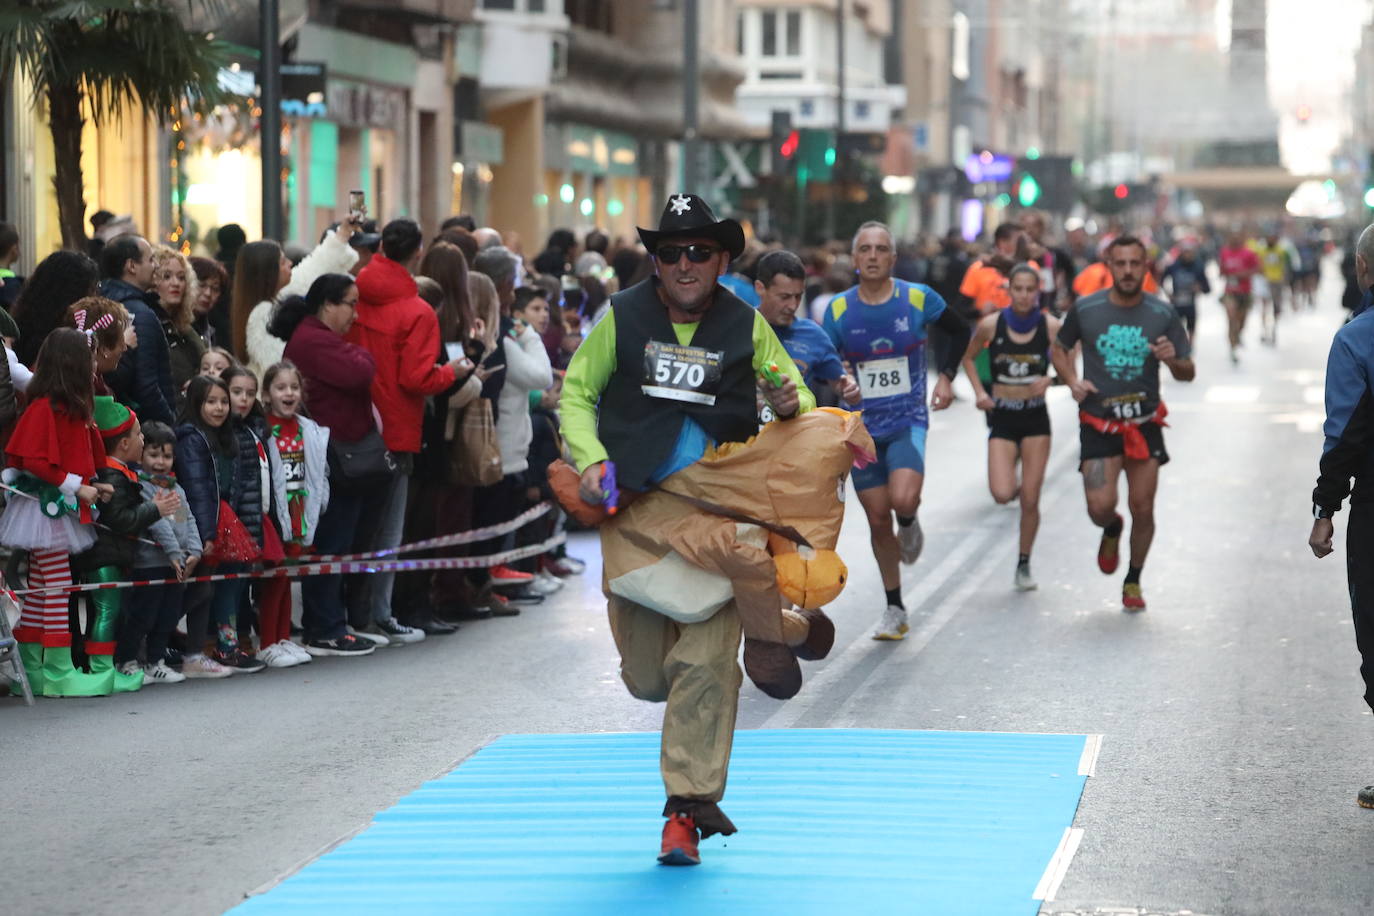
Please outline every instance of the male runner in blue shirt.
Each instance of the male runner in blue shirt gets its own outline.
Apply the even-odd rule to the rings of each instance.
[[[931,395],[930,409],[941,410],[952,402],[951,385],[970,335],[968,326],[931,287],[892,278],[896,249],[888,226],[874,220],[861,225],[853,240],[852,257],[860,279],[858,285],[831,300],[822,325],[838,350],[854,369],[862,396],[863,419],[878,448],[878,462],[852,472],[852,480],[869,522],[872,542],[888,603],[872,638],[898,641],[908,632],[907,613],[902,601],[899,563],[915,563],[923,546],[923,536],[916,518],[924,477],[924,457],[928,418],[926,399],[926,327],[934,324],[949,333],[952,343]]]
[[[857,404],[860,399],[859,387],[846,372],[834,344],[819,324],[796,314],[804,299],[805,269],[800,257],[787,250],[775,250],[764,255],[757,263],[754,288],[759,300],[758,309],[796,364],[807,387],[816,393],[820,383],[829,384],[846,404]],[[763,404],[760,419],[766,422],[772,419],[771,408]]]

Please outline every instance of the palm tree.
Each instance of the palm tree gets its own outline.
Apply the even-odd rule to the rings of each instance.
[[[55,155],[54,185],[64,248],[84,249],[86,242],[84,189],[81,162],[84,100],[96,124],[107,122],[133,107],[151,112],[161,125],[175,120],[183,105],[204,113],[217,104],[238,99],[218,87],[217,72],[228,62],[229,48],[206,32],[189,29],[170,0],[7,0],[0,10],[0,77],[22,71],[33,84],[35,107],[46,102]],[[218,0],[186,0],[184,14],[188,23],[199,11],[211,16],[219,11]]]

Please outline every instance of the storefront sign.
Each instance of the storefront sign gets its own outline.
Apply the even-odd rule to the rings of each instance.
[[[456,158],[465,162],[498,165],[503,163],[503,132],[500,128],[481,122],[464,120],[458,122],[458,130],[456,147],[457,152]]]
[[[378,128],[400,131],[404,126],[405,94],[398,90],[349,83],[331,82],[327,89],[327,104],[331,118],[342,126]]]
[[[638,143],[632,135],[572,124],[562,126],[559,134],[561,142],[557,145],[563,155],[549,158],[562,160],[570,171],[599,175],[634,177],[639,174],[638,161]]]
[[[327,88],[327,68],[324,62],[294,62],[282,64],[280,68],[281,80],[281,107],[284,115],[291,116],[323,118],[327,116],[326,96]]]
[[[1013,159],[1009,156],[997,154],[985,150],[980,153],[970,154],[965,161],[964,171],[971,182],[975,183],[1004,181],[1010,178],[1014,165]]]

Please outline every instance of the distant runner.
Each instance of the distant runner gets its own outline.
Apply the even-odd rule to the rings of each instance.
[[[1187,333],[1177,312],[1164,300],[1145,294],[1141,286],[1147,267],[1145,246],[1134,236],[1122,235],[1111,242],[1104,254],[1114,280],[1111,289],[1080,299],[1064,320],[1053,349],[1053,364],[1080,404],[1081,469],[1089,517],[1103,532],[1098,552],[1098,567],[1108,576],[1118,569],[1123,519],[1117,512],[1119,475],[1125,469],[1131,517],[1130,564],[1123,588],[1123,610],[1143,611],[1146,606],[1139,580],[1155,531],[1154,505],[1160,467],[1169,460],[1162,432],[1167,411],[1160,398],[1159,365],[1163,362],[1177,381],[1192,381],[1195,375]],[[1071,351],[1082,342],[1083,378],[1079,378]]]
[[[1034,590],[1037,586],[1030,572],[1030,556],[1039,525],[1039,499],[1051,446],[1051,426],[1044,395],[1049,388],[1050,344],[1061,328],[1059,319],[1040,311],[1040,272],[1026,264],[1019,264],[1010,271],[1011,306],[980,320],[962,362],[975,393],[977,408],[987,412],[989,428],[988,455],[988,482],[993,498],[1001,505],[1020,497],[1020,550],[1013,582],[1018,591]],[[984,386],[975,365],[975,356],[986,348],[989,355],[993,380],[990,393]],[[1021,480],[1018,484],[1015,464],[1021,462]]]

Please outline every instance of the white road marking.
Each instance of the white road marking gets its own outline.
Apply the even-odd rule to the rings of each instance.
[[[1231,404],[1256,402],[1260,399],[1261,390],[1259,386],[1237,385],[1212,385],[1207,388],[1203,400],[1207,403]]]
[[[757,727],[762,728],[794,728],[817,704],[830,696],[833,685],[847,677],[874,652],[886,652],[893,659],[898,651],[905,660],[922,651],[987,580],[994,567],[1005,563],[1005,550],[989,549],[995,539],[1007,539],[1004,547],[1015,542],[1007,536],[1016,530],[1002,513],[990,513],[961,540],[933,571],[902,596],[909,611],[916,612],[945,585],[972,556],[983,556],[982,562],[967,575],[964,585],[946,599],[933,615],[918,623],[920,629],[899,643],[882,643],[871,640],[867,630],[862,631],[844,650],[817,673],[809,674],[802,694],[787,701]],[[1078,474],[1066,473],[1076,457],[1076,450],[1052,468],[1047,478],[1056,482],[1050,493],[1042,493],[1042,513],[1068,496],[1078,492]],[[846,699],[836,716],[852,703],[859,690]]]
[[[1088,734],[1086,738],[1079,764],[1078,775],[1090,777],[1094,777],[1103,737],[1101,734]]]
[[[1288,424],[1294,424],[1300,433],[1314,433],[1320,431],[1324,425],[1325,417],[1324,413],[1312,411],[1295,412],[1276,414],[1271,417],[1271,423]]]
[[[895,644],[881,644],[871,640],[866,629],[839,655],[817,673],[809,676],[803,694],[786,702],[758,727],[763,728],[792,728],[819,700],[829,695],[829,687],[846,676],[863,660],[873,652],[896,648],[914,641],[910,640]],[[973,556],[983,553],[993,539],[1005,535],[1008,529],[1004,520],[995,514],[990,514],[952,549],[930,575],[923,577],[915,587],[902,595],[907,608],[917,609],[934,594]],[[922,633],[931,628],[938,629],[960,609],[955,601],[948,601],[922,628]],[[974,581],[981,585],[981,580],[975,576]]]
[[[1066,828],[1056,850],[1046,868],[1031,898],[1045,902],[1054,900],[1084,834],[1083,828]]]

